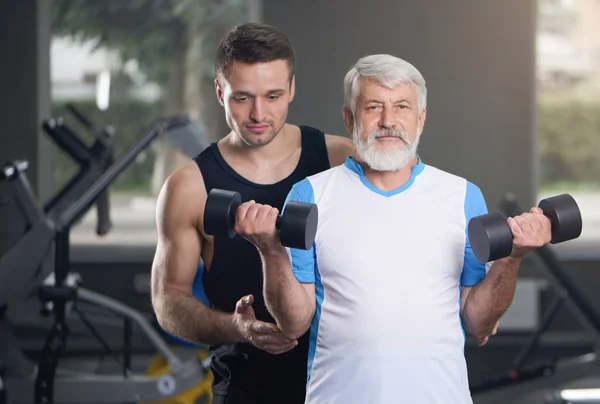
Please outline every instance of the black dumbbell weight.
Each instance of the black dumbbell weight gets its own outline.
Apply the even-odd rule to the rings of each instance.
[[[318,210],[316,204],[304,203],[290,200],[286,205],[283,214],[277,218],[276,225],[282,245],[287,247],[306,250],[310,249],[314,242],[318,220]],[[235,237],[234,227],[236,210],[241,204],[241,195],[237,192],[219,189],[212,189],[208,195],[204,213],[204,231],[209,235]]]
[[[513,236],[506,218],[500,213],[494,212],[479,216],[471,219],[468,226],[468,231],[470,243],[475,256],[482,262],[488,262],[509,256],[512,252]],[[578,205],[571,195],[563,194],[541,200],[538,206],[551,221],[551,243],[554,244],[578,238],[582,230],[582,218]]]

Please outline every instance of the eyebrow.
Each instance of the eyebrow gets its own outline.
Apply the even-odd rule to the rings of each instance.
[[[377,103],[381,104],[385,102],[384,101],[376,99],[368,99],[364,101],[365,104],[372,103]],[[396,100],[394,103],[395,104],[404,102],[409,104],[412,103],[408,100],[403,98],[403,99]]]
[[[251,97],[255,95],[251,93],[246,91],[236,91],[232,93],[235,96],[246,96]],[[285,92],[285,90],[283,89],[272,89],[274,90],[269,90],[267,93],[267,95],[277,94],[281,94]]]

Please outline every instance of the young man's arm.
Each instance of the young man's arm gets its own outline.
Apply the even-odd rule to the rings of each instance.
[[[253,296],[247,296],[239,300],[234,313],[224,313],[211,309],[192,295],[192,287],[200,260],[202,245],[202,237],[198,229],[201,225],[206,197],[206,193],[202,177],[195,163],[190,163],[168,178],[158,198],[157,213],[158,243],[152,269],[151,297],[157,319],[162,328],[170,334],[191,342],[210,345],[243,342],[251,343],[272,353],[284,352],[294,347],[298,342],[285,339],[274,324],[264,323],[255,319],[252,308]]]
[[[349,138],[337,135],[326,134],[325,137],[327,150],[329,158],[330,166],[333,167],[341,165],[345,162],[348,156],[354,155],[355,150],[355,146],[353,141]]]
[[[462,288],[461,303],[461,315],[466,331],[480,340],[486,339],[490,335],[494,333],[500,318],[507,310],[512,302],[515,292],[518,273],[523,257],[530,251],[549,242],[551,237],[550,222],[543,214],[539,208],[533,208],[528,212],[507,220],[513,234],[513,250],[511,256],[486,264],[479,262],[473,254],[467,235],[464,266],[461,281]],[[467,221],[472,217],[487,213],[487,207],[479,189],[473,185],[469,184],[465,209]]]
[[[192,287],[200,261],[200,255],[202,247],[202,238],[198,231],[198,221],[202,212],[202,207],[206,200],[206,194],[199,170],[190,163],[169,177],[164,184],[157,201],[157,218],[158,242],[152,268],[151,296],[154,309],[159,323],[164,330],[173,335],[191,342],[207,344],[217,344],[241,341],[242,336],[231,315],[211,310],[192,295]]]

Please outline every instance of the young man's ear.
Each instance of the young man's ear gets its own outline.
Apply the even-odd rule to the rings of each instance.
[[[293,75],[290,81],[290,97],[289,102],[292,102],[294,98],[295,94],[295,75]]]
[[[224,105],[224,93],[220,83],[219,83],[218,79],[215,79],[214,82],[215,89],[217,98],[219,102],[223,107]]]

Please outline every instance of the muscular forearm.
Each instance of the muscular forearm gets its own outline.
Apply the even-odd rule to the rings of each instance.
[[[242,336],[234,324],[232,314],[219,312],[209,308],[192,296],[175,289],[170,289],[164,293],[155,305],[158,320],[162,328],[170,334],[190,342],[209,345],[214,345],[238,342],[242,340]]]
[[[521,259],[505,258],[494,262],[486,277],[475,286],[468,295],[464,304],[462,316],[466,331],[478,338],[489,336],[498,320],[506,311],[512,302],[515,292],[518,270],[521,263]]]
[[[286,250],[283,248],[261,252],[263,263],[265,305],[275,320],[283,335],[293,340],[299,337],[309,328],[314,311],[309,296],[302,286],[294,276]]]

